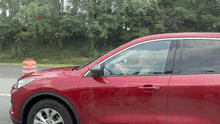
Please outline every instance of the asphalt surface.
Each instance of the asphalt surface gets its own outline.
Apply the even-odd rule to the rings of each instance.
[[[8,96],[0,96],[0,124],[13,124],[11,120],[10,119],[9,112],[8,112],[11,106],[10,99],[10,97]]]
[[[10,99],[10,92],[12,85],[16,83],[17,79],[21,77],[22,75],[22,65],[0,65],[0,124],[13,124],[11,120],[10,121],[9,110],[11,106]],[[42,70],[53,68],[57,68],[56,67],[50,66],[37,66],[37,71]]]

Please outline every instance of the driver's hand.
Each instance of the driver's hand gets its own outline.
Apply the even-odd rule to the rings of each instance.
[[[123,64],[121,63],[116,63],[115,66],[116,68],[123,69]]]
[[[116,63],[115,66],[116,68],[120,69],[123,75],[125,75],[130,74],[130,73],[126,67],[125,67],[123,63]]]

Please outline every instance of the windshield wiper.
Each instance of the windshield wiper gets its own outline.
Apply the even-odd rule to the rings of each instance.
[[[78,67],[73,69],[73,72],[75,70],[79,70],[85,67],[86,66],[80,66]]]
[[[203,71],[203,73],[213,73],[218,71],[209,70],[211,71]]]

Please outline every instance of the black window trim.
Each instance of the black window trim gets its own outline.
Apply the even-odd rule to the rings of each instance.
[[[175,58],[174,63],[174,68],[172,74],[173,75],[191,75],[191,74],[195,75],[210,74],[220,74],[216,72],[212,72],[196,73],[181,73],[181,65],[183,50],[183,41],[186,40],[201,40],[199,39],[203,40],[207,39],[208,40],[219,40],[220,42],[220,38],[210,38],[206,37],[208,38],[179,38],[177,42],[177,46]]]
[[[99,63],[99,65],[105,64],[104,63],[104,62],[117,55],[126,50],[139,45],[146,43],[161,41],[169,41],[170,39],[171,43],[170,48],[168,53],[168,57],[167,58],[172,55],[170,55],[170,50],[172,49],[171,46],[172,44],[176,44],[174,45],[175,47],[179,38],[165,38],[163,39],[158,39],[150,40],[135,44],[120,51],[107,58]],[[165,69],[165,73],[166,71],[167,70],[172,70],[169,72],[167,71],[167,73],[163,74],[157,74],[141,75],[110,75],[108,76],[107,77],[111,77],[126,76],[155,76],[159,75],[157,76],[166,75],[171,75],[172,73],[173,67],[172,65],[172,69],[170,69],[166,68],[167,64],[168,59],[166,62]],[[83,77],[92,77],[89,75],[90,71],[90,70],[86,72]],[[170,62],[173,62],[170,64],[174,65],[174,60],[175,62],[174,58],[175,58],[174,56],[176,55],[173,55],[173,58],[172,56]],[[173,51],[176,51],[176,47],[174,48],[175,50]],[[102,77],[106,77],[106,76],[101,76]],[[173,53],[175,54],[177,53]]]

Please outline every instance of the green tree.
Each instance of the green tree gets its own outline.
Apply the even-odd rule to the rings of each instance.
[[[18,0],[1,0],[0,7],[0,8],[2,12],[0,16],[0,34],[1,40],[0,44],[2,48],[2,42],[10,42],[12,47],[12,51],[14,55],[15,54],[14,47],[14,39],[16,36],[21,30],[21,26],[19,22],[14,18],[16,14],[17,10],[18,12],[20,8],[20,5],[19,7],[20,1]]]
[[[17,35],[20,33],[22,28],[20,23],[18,22],[19,21],[14,19],[8,22],[6,23],[8,24],[0,24],[0,35],[2,38],[3,39],[11,43],[11,44],[13,55],[15,54],[14,45],[15,40]]]

